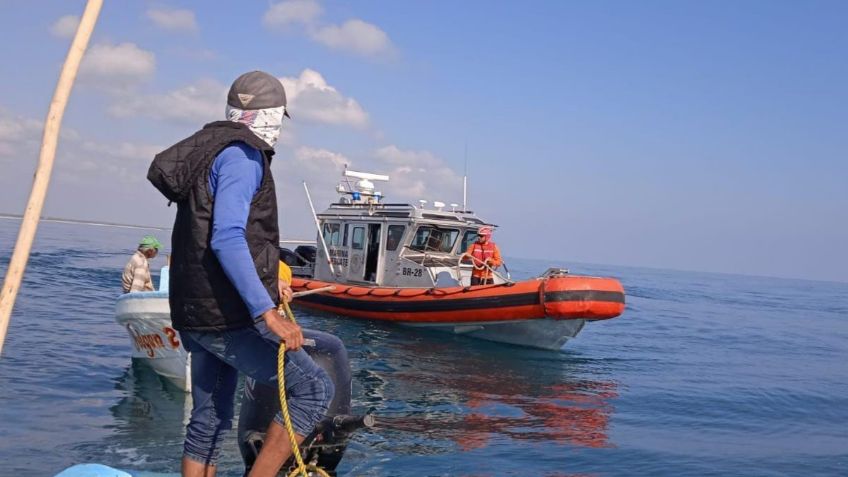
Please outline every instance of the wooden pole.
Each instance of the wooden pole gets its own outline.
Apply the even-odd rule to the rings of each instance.
[[[329,285],[331,286],[325,286],[320,288],[302,291],[297,292],[293,292],[292,297],[295,298],[323,292],[327,291],[331,291],[335,289],[335,286]]]
[[[88,0],[75,36],[69,50],[58,81],[45,123],[38,165],[36,170],[30,195],[21,224],[13,254],[0,293],[0,355],[7,333],[11,314],[30,252],[42,210],[51,175],[60,127],[66,105],[84,53],[88,44],[104,0]]]

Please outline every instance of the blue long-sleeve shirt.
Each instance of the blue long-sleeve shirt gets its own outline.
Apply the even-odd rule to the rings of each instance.
[[[209,177],[209,189],[214,198],[211,246],[225,273],[237,290],[252,316],[257,317],[275,306],[258,275],[245,236],[245,230],[252,201],[261,184],[263,176],[263,159],[261,151],[253,148],[244,143],[237,142],[222,150],[215,159]]]

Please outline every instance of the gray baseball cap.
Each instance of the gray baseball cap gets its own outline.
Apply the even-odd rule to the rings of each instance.
[[[240,76],[234,81],[229,91],[227,101],[230,106],[245,110],[254,110],[281,107],[287,105],[286,93],[282,83],[274,76],[261,71],[251,71]],[[285,116],[290,117],[288,111],[285,111]]]

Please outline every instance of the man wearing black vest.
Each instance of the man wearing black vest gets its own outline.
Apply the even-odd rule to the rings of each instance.
[[[300,348],[304,339],[300,328],[276,312],[280,298],[289,299],[291,291],[278,283],[279,237],[275,188],[270,165],[284,117],[288,117],[284,87],[276,77],[256,70],[236,78],[227,97],[226,121],[215,121],[156,156],[147,177],[170,201],[178,205],[173,231],[169,297],[172,321],[190,355],[193,407],[186,433],[182,465],[183,476],[214,477],[223,437],[231,428],[238,371],[262,383],[277,387],[277,347],[281,338],[286,344],[285,380],[292,423],[298,439],[302,440],[324,416],[334,393],[333,384],[325,372]],[[292,451],[279,413],[268,429],[264,445],[251,470],[250,476],[275,476]]]

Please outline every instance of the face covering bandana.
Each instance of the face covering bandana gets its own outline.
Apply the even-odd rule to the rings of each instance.
[[[273,148],[278,140],[282,129],[282,121],[285,110],[284,106],[273,108],[254,110],[243,110],[228,105],[226,111],[227,120],[243,123],[257,136],[262,139]]]

